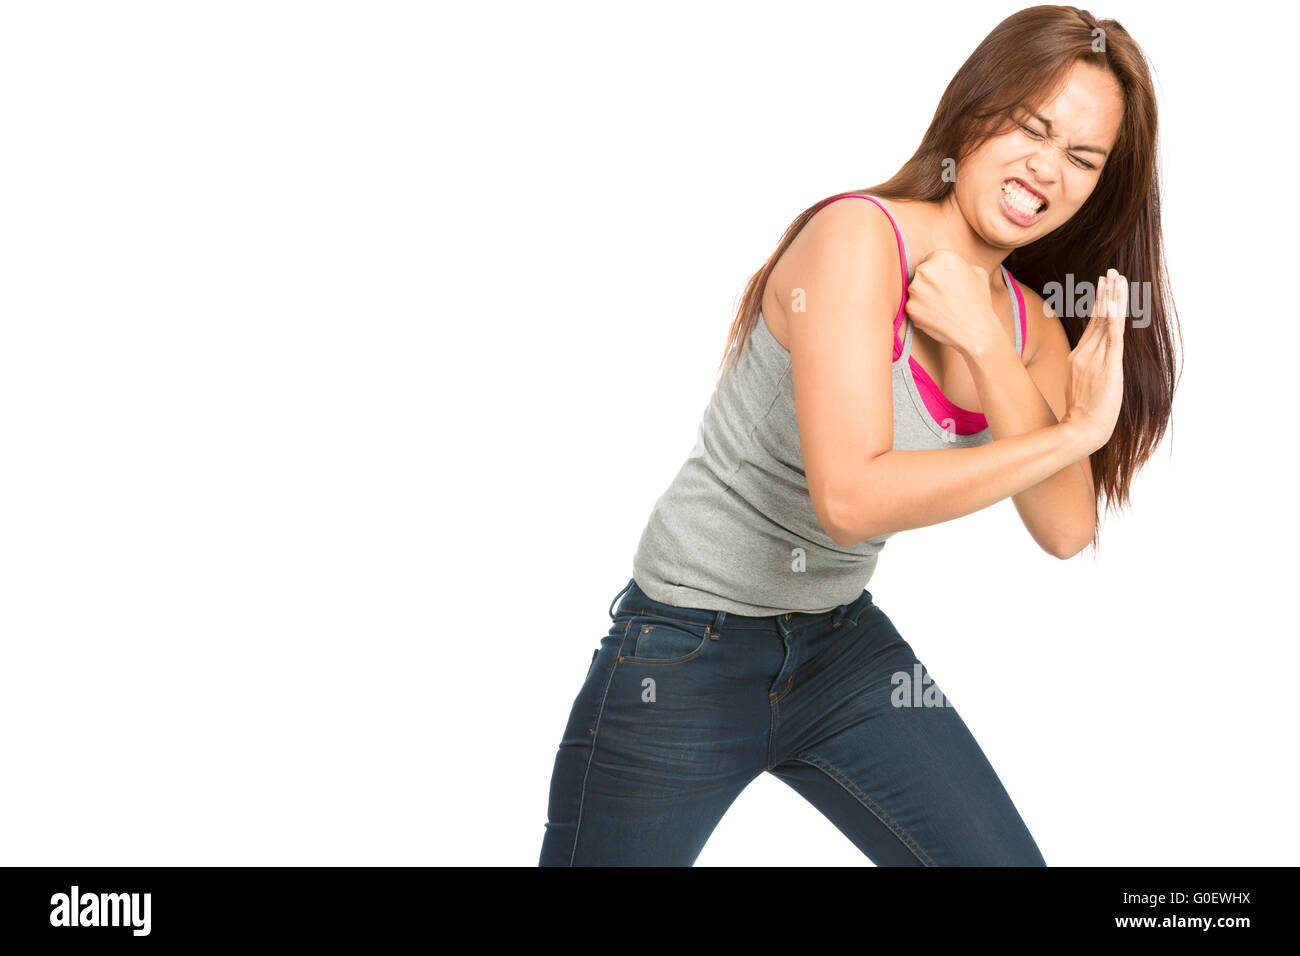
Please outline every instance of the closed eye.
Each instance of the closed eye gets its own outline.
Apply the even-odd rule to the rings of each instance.
[[[1082,168],[1089,170],[1096,170],[1096,166],[1082,159],[1074,154],[1068,154],[1071,161]],[[1044,139],[1044,135],[1039,133],[1031,128],[1017,122],[1016,125],[1023,131],[1032,138],[1040,141]]]

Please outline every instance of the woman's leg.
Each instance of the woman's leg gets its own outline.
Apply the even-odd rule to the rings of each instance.
[[[1039,849],[990,763],[955,709],[949,706],[884,611],[874,608],[841,634],[805,634],[810,651],[780,703],[782,713],[774,742],[776,761],[770,771],[809,800],[878,865],[1046,865]]]
[[[574,704],[555,761],[549,796],[548,818],[539,861],[542,866],[618,865],[691,866],[726,810],[749,782],[765,769],[763,733],[767,726],[765,684],[744,679],[744,648],[730,648],[707,624],[635,611],[617,620],[603,640]]]

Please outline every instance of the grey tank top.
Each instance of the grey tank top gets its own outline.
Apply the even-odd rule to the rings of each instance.
[[[873,575],[879,553],[894,531],[843,548],[823,531],[812,504],[804,470],[796,419],[790,353],[771,335],[761,310],[734,368],[724,375],[699,424],[695,446],[669,486],[654,504],[633,559],[633,579],[648,596],[663,603],[753,616],[823,612],[857,599]],[[978,446],[993,440],[983,416],[950,403],[911,355],[913,324],[905,314],[906,288],[914,273],[905,239],[892,213],[879,198],[860,194],[843,194],[828,201],[854,195],[877,203],[893,222],[905,276],[903,299],[896,316],[892,388],[894,449],[919,450]],[[1024,303],[1019,289],[1003,267],[1005,288],[1014,290],[1016,352],[1024,354]],[[900,343],[899,325],[906,327]]]

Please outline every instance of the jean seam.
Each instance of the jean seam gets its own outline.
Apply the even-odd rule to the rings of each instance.
[[[592,729],[591,747],[581,786],[579,805],[569,864],[572,868],[579,839],[588,778],[599,737],[598,730],[600,725],[612,680],[617,668],[618,662],[616,653],[616,659],[608,677]],[[618,648],[619,653],[625,646],[630,620],[625,624]]]
[[[669,665],[683,663],[698,657],[714,639],[712,633],[708,631],[706,625],[706,631],[699,644],[688,654],[681,657],[664,659],[646,658],[634,656],[630,656],[619,654],[618,662],[659,665]],[[693,637],[697,636],[693,632],[685,631]],[[643,628],[642,634],[647,633]],[[631,620],[627,623],[630,627]],[[653,624],[647,626],[653,628]]]
[[[882,822],[924,866],[937,866],[934,862],[919,846],[916,841],[863,791],[844,774],[819,755],[806,751],[792,758],[816,767],[851,794]]]
[[[658,619],[690,626],[694,628],[704,628],[704,633],[710,633],[710,624],[706,622],[701,622],[645,610],[630,614],[627,619],[628,621],[639,618],[650,620]]]
[[[632,617],[657,617],[692,625],[710,627],[709,623],[697,620],[686,619],[643,609],[635,612],[629,610],[614,616],[613,623],[624,623]],[[775,631],[779,633],[779,628],[774,624],[750,624],[736,622],[724,624],[722,630],[733,629]],[[872,604],[864,608],[854,617],[844,617],[839,626],[856,625],[863,616],[873,610],[879,610],[878,606]],[[800,624],[785,633],[789,634],[799,633],[819,622],[810,621]]]
[[[774,702],[779,703],[790,691],[792,689],[793,679],[795,675],[793,669],[788,679],[784,690],[775,694]]]
[[[800,642],[796,644],[797,652],[785,688],[777,694],[774,701],[777,707],[777,716],[780,717],[780,710],[779,705],[781,700],[791,692],[794,678],[797,674],[799,667],[806,662],[805,657],[806,652],[804,642]]]
[[[700,627],[712,628],[712,622],[686,619],[646,611],[642,611],[635,614],[620,615],[611,620],[615,623],[624,623],[629,617],[656,617],[685,623]],[[732,623],[729,619],[717,633],[729,630],[760,630],[772,632],[778,631],[775,624],[758,624]]]

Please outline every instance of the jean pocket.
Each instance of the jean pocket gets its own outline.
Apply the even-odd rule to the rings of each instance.
[[[628,626],[629,631],[634,637],[630,655],[625,654],[621,659],[629,662],[662,665],[681,663],[696,657],[714,640],[706,625],[647,615],[638,615],[631,619]]]

